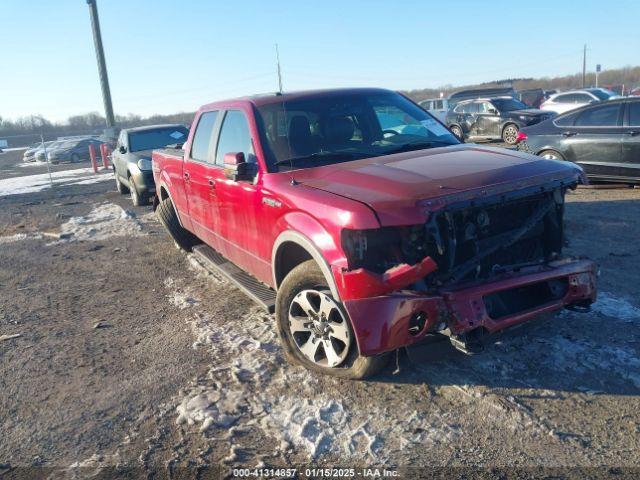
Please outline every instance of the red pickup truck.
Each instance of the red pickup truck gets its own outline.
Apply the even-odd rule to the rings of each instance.
[[[383,366],[387,353],[436,335],[448,335],[455,347],[467,352],[479,351],[482,336],[566,307],[585,312],[596,297],[596,265],[587,259],[562,257],[565,240],[563,217],[565,192],[586,180],[580,167],[572,163],[549,160],[506,149],[460,143],[443,124],[401,94],[381,89],[343,89],[255,96],[208,104],[199,109],[183,148],[153,151],[153,171],[157,188],[156,213],[180,247],[194,251],[205,264],[225,274],[254,299],[275,312],[278,332],[288,359],[316,371],[349,378],[364,378]]]

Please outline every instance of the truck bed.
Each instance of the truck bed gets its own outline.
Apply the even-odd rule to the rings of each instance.
[[[168,156],[175,157],[179,159],[183,159],[184,155],[184,150],[181,148],[177,148],[168,147],[160,149],[155,149],[153,150],[153,154],[157,153],[161,155],[166,157]]]

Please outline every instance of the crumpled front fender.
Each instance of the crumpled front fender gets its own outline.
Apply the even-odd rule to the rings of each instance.
[[[341,298],[344,301],[384,295],[402,289],[419,281],[432,272],[437,269],[437,265],[431,257],[426,257],[416,265],[400,264],[380,274],[361,268],[350,271],[333,267],[334,274]]]

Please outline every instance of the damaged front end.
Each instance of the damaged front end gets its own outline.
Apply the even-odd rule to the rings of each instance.
[[[335,272],[343,302],[352,320],[362,355],[367,355],[395,349],[418,341],[430,333],[448,333],[455,345],[464,350],[472,350],[470,338],[475,338],[479,332],[494,332],[544,313],[564,307],[585,308],[595,300],[595,263],[582,259],[563,259],[561,254],[565,239],[563,216],[566,189],[575,188],[576,183],[551,182],[543,187],[537,186],[506,193],[439,204],[430,210],[426,224],[343,232],[342,242],[350,268]]]

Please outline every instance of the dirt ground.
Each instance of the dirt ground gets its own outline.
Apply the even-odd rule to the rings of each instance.
[[[567,254],[585,254],[600,264],[599,299],[590,314],[563,312],[555,318],[522,327],[494,339],[482,355],[464,356],[444,342],[416,347],[395,357],[385,372],[371,381],[353,382],[312,375],[285,362],[275,336],[273,320],[227,282],[204,271],[194,258],[177,250],[148,207],[132,207],[128,198],[116,194],[112,173],[85,173],[81,164],[71,177],[62,172],[53,189],[28,176],[43,174],[42,167],[17,167],[18,153],[0,154],[0,339],[0,478],[187,478],[216,478],[234,474],[232,468],[325,466],[396,469],[407,478],[423,478],[439,467],[521,469],[525,472],[553,472],[555,468],[583,477],[640,472],[640,239],[640,189],[579,190],[567,196],[567,227],[571,244]]]

